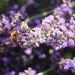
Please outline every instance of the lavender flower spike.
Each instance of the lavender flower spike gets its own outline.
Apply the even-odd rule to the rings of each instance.
[[[64,59],[59,62],[59,65],[62,67],[59,69],[63,69],[64,71],[71,70],[74,74],[75,72],[75,57],[72,59]]]
[[[27,24],[28,21],[26,20],[21,23],[21,30],[20,35],[23,31],[24,35],[19,37],[20,38],[19,41],[20,45],[23,49],[23,47],[25,48],[27,48],[31,46],[35,47],[33,46],[39,47],[40,44],[46,43],[46,44],[51,46],[55,49],[53,50],[58,50],[62,48],[69,47],[74,47],[75,45],[75,28],[73,20],[74,22],[74,14],[70,14],[68,9],[67,11],[66,9],[66,12],[64,8],[63,10],[64,10],[63,14],[57,14],[54,12],[54,14],[44,18],[42,21],[42,25],[39,27],[30,28]],[[71,8],[67,3],[63,3],[66,4],[66,7]],[[59,8],[62,9],[61,5]],[[57,13],[61,12],[59,11],[57,11]],[[70,15],[65,14],[67,13]]]

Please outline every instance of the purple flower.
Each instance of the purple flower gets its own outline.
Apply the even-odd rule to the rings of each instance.
[[[70,69],[73,65],[71,59],[67,59],[65,64],[64,67],[65,71],[66,70]]]
[[[3,57],[3,59],[2,59],[5,63],[9,63],[10,61],[11,60],[7,57]]]
[[[75,43],[73,39],[70,39],[67,43],[68,46],[70,47],[74,47],[75,45]]]
[[[4,24],[4,28],[10,30],[10,26],[9,19],[7,18],[3,18],[2,23]]]
[[[75,58],[71,59],[64,59],[60,61],[62,62],[59,62],[60,67],[61,65],[62,70],[66,70],[65,71],[69,70],[73,72],[74,74],[75,72]]]
[[[39,19],[35,19],[34,22],[36,25],[41,25],[41,23]]]
[[[5,74],[6,75],[15,75],[15,71],[12,71]]]
[[[75,67],[71,68],[71,70],[74,74],[75,72]]]
[[[32,51],[32,49],[31,48],[28,48],[24,51],[27,55],[31,55]]]
[[[19,9],[19,5],[18,4],[14,4],[12,7],[12,9],[16,9],[15,10]]]
[[[24,72],[19,72],[19,75],[36,75],[36,71],[30,68],[27,69],[29,70],[24,70]]]

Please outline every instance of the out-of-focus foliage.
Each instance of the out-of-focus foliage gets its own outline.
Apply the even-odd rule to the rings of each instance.
[[[72,6],[75,7],[75,1],[72,1]]]

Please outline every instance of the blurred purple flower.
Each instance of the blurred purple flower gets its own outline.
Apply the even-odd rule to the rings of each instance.
[[[5,62],[3,63],[9,63],[10,61],[9,57],[4,57],[1,59]]]
[[[74,47],[75,45],[75,44],[74,40],[70,39],[67,43],[69,47]]]
[[[64,66],[65,71],[66,70],[71,69],[69,68],[73,66],[71,59],[67,59],[69,60],[66,60],[66,62]]]
[[[15,75],[15,71],[12,71],[5,74],[6,75]]]
[[[31,48],[28,48],[24,51],[27,55],[31,55],[32,51],[32,49]]]

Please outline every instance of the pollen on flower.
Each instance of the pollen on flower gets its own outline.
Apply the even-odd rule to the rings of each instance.
[[[15,41],[19,41],[18,40],[19,31],[14,30],[14,31],[11,32],[11,40]]]

